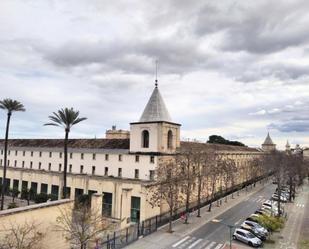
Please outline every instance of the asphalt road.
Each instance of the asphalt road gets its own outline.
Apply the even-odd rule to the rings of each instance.
[[[225,224],[219,223],[209,222],[204,225],[187,236],[182,238],[165,249],[218,249],[222,248],[225,243],[229,241],[230,234],[229,229]],[[275,190],[275,185],[268,185],[268,186],[247,198],[246,200],[229,209],[225,212],[214,219],[220,220],[224,223],[237,226],[241,224],[246,218],[257,210],[262,204],[265,200],[269,199]],[[240,245],[244,248],[248,247],[241,242],[235,241],[233,239],[233,244]]]

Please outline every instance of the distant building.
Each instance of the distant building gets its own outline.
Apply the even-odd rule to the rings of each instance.
[[[274,144],[269,134],[269,131],[267,135],[267,136],[263,144],[262,145],[262,150],[266,152],[270,152],[271,151],[276,150],[276,144]]]

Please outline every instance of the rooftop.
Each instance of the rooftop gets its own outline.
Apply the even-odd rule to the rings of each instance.
[[[150,122],[161,121],[172,122],[172,120],[161,95],[157,86],[156,86],[147,104],[139,121],[140,122]]]
[[[129,150],[129,139],[69,139],[68,144],[68,148],[79,149],[122,149]],[[50,148],[61,148],[64,146],[63,139],[9,139],[9,147],[29,147]],[[218,144],[212,144],[197,142],[181,141],[181,149],[197,148],[198,149],[213,149],[221,151],[245,151],[258,152],[258,150],[253,148],[241,146],[237,146]],[[4,147],[4,140],[0,138],[0,147]]]

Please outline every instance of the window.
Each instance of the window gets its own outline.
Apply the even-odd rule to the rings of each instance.
[[[3,150],[1,150],[1,155],[3,155]]]
[[[130,218],[131,222],[139,222],[140,220],[140,197],[138,197],[132,196],[131,199],[131,211]]]
[[[92,155],[92,159],[95,160],[96,160],[96,154],[94,152]]]
[[[30,161],[30,169],[32,169],[33,163],[34,162]]]
[[[23,151],[23,156],[25,156],[25,151]]]
[[[52,152],[49,152],[49,156],[51,159],[52,156]]]
[[[74,158],[73,157],[73,153],[70,153],[70,159]]]
[[[107,154],[105,154],[105,161],[108,161],[109,159],[109,155]]]
[[[62,165],[63,164],[59,164],[59,171],[61,171]]]
[[[8,154],[9,156],[11,151],[9,150],[8,150]]]
[[[154,180],[154,176],[155,172],[154,170],[149,170],[149,178],[150,180]]]
[[[142,147],[145,148],[149,148],[149,132],[147,130],[143,130],[142,135]]]
[[[84,153],[81,153],[81,158],[83,161],[84,157]]]
[[[168,131],[167,142],[167,147],[168,149],[172,149],[173,145],[173,134],[171,130]]]
[[[84,174],[83,173],[84,166],[82,164],[80,167],[80,174]]]
[[[139,155],[136,155],[135,158],[135,162],[139,162]]]
[[[118,168],[118,177],[122,177],[122,168]]]
[[[0,166],[2,166],[2,158],[0,161]],[[0,182],[1,182],[1,181],[0,180]]]
[[[49,163],[48,166],[48,170],[51,171],[51,163]]]
[[[62,158],[62,152],[59,153],[59,158]]]
[[[40,150],[39,154],[39,157],[42,157],[42,152]]]
[[[150,156],[150,163],[154,163],[155,161],[154,156]]]
[[[33,151],[31,151],[31,157],[33,157]]]
[[[72,170],[72,164],[69,164],[69,171],[71,174]]]
[[[41,162],[39,162],[38,169],[41,170]]]
[[[17,156],[18,155],[18,151],[16,150],[15,152],[15,156]]]
[[[14,163],[14,167],[18,166],[17,165],[17,160],[15,160]]]
[[[95,168],[96,170],[95,166],[92,166],[92,175],[95,175]]]
[[[122,155],[118,155],[118,161],[122,161]]]
[[[136,169],[135,170],[134,178],[137,179],[139,178],[139,171],[140,170]]]
[[[102,215],[105,216],[110,217],[112,214],[112,193],[104,192],[103,193],[103,201],[102,205],[103,205],[102,211]]]
[[[25,166],[25,161],[22,161],[22,168],[26,167]]]
[[[105,167],[104,175],[107,176],[108,176],[108,167]]]

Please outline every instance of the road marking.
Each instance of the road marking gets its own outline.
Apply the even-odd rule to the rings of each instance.
[[[182,243],[190,238],[190,236],[188,236],[184,238],[173,245],[171,246],[174,248],[181,244]]]
[[[190,249],[202,241],[204,239],[199,239],[196,241],[187,248]]]
[[[241,222],[242,218],[240,219],[236,222],[235,221],[235,225],[237,225]]]
[[[211,244],[210,244],[206,247],[204,248],[206,249],[210,249],[217,243],[215,242],[211,242]]]
[[[223,247],[223,244],[219,244],[213,249],[219,249]]]
[[[259,202],[263,199],[257,199],[256,202]]]
[[[201,243],[197,249],[201,249],[205,247],[203,246],[206,246],[209,242],[209,240],[205,240],[202,244]]]

